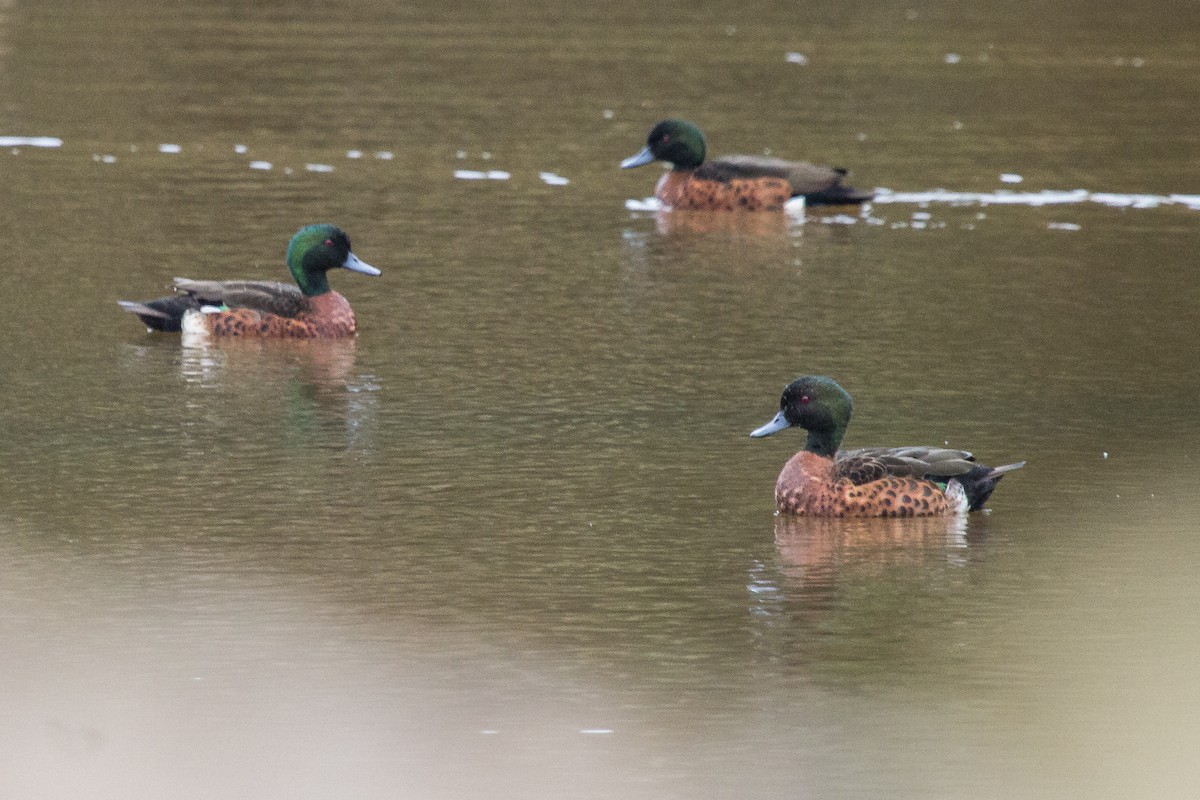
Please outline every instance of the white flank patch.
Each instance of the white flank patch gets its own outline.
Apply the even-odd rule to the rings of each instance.
[[[964,489],[957,479],[951,478],[946,487],[945,493],[949,506],[950,513],[963,514],[967,513],[969,509],[969,500]]]
[[[797,220],[801,221],[805,218],[806,210],[806,204],[804,196],[796,196],[785,202],[784,207],[784,211],[791,217]]]
[[[203,317],[203,313],[212,313],[208,312],[201,313],[194,311],[187,311],[183,316],[181,322],[181,333],[186,337],[193,339],[202,339],[207,338],[209,331]]]

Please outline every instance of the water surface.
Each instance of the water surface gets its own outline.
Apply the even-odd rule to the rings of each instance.
[[[735,797],[1194,797],[1197,522],[1196,250],[1198,181],[1195,7],[1178,3],[960,7],[956,4],[502,4],[155,4],[0,2],[0,136],[56,137],[62,144],[0,149],[7,260],[0,368],[0,683],[8,699],[0,739],[2,797]],[[772,482],[801,436],[746,437],[775,412],[782,385],[803,372],[833,374],[857,399],[848,445],[949,442],[994,463],[1028,460],[970,520],[834,523],[775,518]],[[383,277],[332,276],[360,315],[357,342],[196,344],[148,334],[113,302],[162,294],[173,275],[282,278],[287,237],[303,223],[338,222]],[[714,152],[770,152],[851,167],[854,184],[893,192],[867,209],[748,220],[627,209],[651,193],[657,169],[617,170],[656,120],[675,113],[701,122]],[[1015,193],[1082,192],[1086,202],[1003,202]]]

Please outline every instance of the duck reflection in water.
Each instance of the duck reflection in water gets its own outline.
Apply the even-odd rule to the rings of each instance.
[[[839,605],[846,587],[861,579],[875,579],[883,572],[897,568],[928,569],[960,568],[968,565],[971,555],[970,545],[980,543],[986,535],[986,524],[976,517],[968,534],[967,518],[963,515],[929,517],[832,519],[781,514],[775,517],[774,531],[775,545],[780,561],[781,584],[779,588],[785,606],[802,608],[804,613],[820,612]]]
[[[287,423],[287,440],[295,444],[332,439],[352,449],[370,449],[378,413],[377,378],[355,372],[357,339],[305,339],[215,338],[184,333],[180,355],[180,371],[185,381],[207,388],[231,389],[239,394],[247,409],[259,404],[275,406],[275,410],[260,408],[255,414],[281,416]],[[277,407],[281,399],[285,406],[281,414]]]

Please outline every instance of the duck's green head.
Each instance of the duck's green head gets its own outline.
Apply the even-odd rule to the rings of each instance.
[[[327,274],[330,269],[342,268],[372,276],[381,275],[379,270],[362,261],[352,252],[350,240],[346,233],[332,224],[319,224],[303,227],[291,238],[287,253],[287,261],[290,271],[305,296],[316,296],[330,291]]]
[[[638,153],[621,162],[621,168],[630,168],[640,166],[658,160],[671,163],[676,170],[687,170],[694,169],[703,163],[706,153],[706,145],[704,137],[699,128],[690,122],[676,119],[669,119],[660,122],[652,129],[648,137],[646,147]]]
[[[780,411],[771,421],[750,433],[752,437],[764,437],[791,426],[804,427],[809,433],[805,449],[820,455],[832,457],[839,447],[852,415],[853,404],[850,395],[832,379],[824,376],[803,376],[790,383],[783,391],[780,402]]]

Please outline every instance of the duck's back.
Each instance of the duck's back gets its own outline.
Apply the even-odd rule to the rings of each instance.
[[[177,291],[193,298],[203,304],[233,309],[244,308],[290,318],[296,318],[308,312],[311,304],[297,286],[274,281],[240,280],[219,281],[211,280],[196,280],[178,277],[173,280]]]
[[[780,179],[786,182],[791,197],[803,196],[808,204],[848,204],[865,202],[873,197],[873,193],[863,192],[841,184],[848,171],[841,168],[831,167],[764,156],[729,155],[701,164],[693,173],[697,179],[728,183],[735,181],[751,181],[765,179]]]

